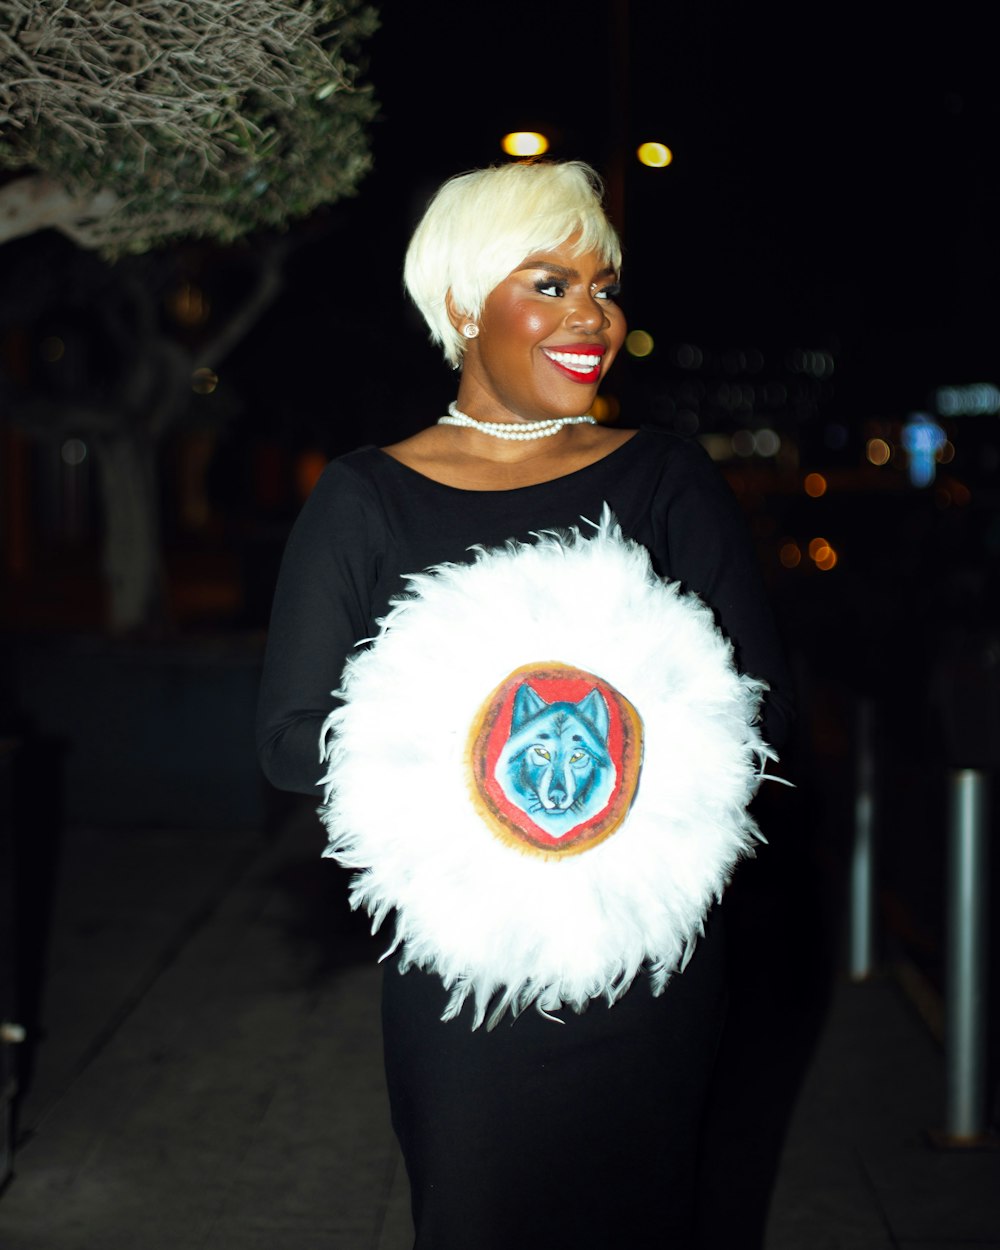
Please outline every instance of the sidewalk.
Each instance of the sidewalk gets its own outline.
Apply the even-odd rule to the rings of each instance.
[[[894,981],[884,977],[857,986],[842,982],[836,988],[826,1024],[794,1110],[773,1195],[766,1241],[767,1250],[978,1250],[1000,1246],[1000,1153],[935,1150],[928,1145],[926,1131],[940,1126],[944,1102],[942,1055]]]
[[[152,834],[174,866],[173,881],[163,888],[165,866],[154,857],[149,874],[136,872],[145,850],[138,835],[74,835],[68,843],[55,908],[50,1009],[55,1014],[59,968],[85,968],[79,949],[81,933],[96,926],[102,932],[85,975],[103,1000],[101,1013],[92,1011],[60,1041],[50,1029],[58,1062],[39,1062],[36,1080],[24,1104],[14,1179],[0,1200],[0,1245],[5,1250],[264,1250],[400,1250],[410,1244],[408,1202],[383,1090],[378,1013],[378,973],[370,940],[349,934],[338,944],[346,960],[336,968],[322,963],[331,900],[316,894],[314,866],[322,841],[315,817],[293,821],[270,847],[250,837],[211,842],[218,835]],[[100,895],[141,888],[156,892],[158,906],[132,906],[122,920]],[[81,983],[77,999],[86,1004],[91,986]]]
[[[339,870],[316,862],[321,837],[314,817],[305,809],[269,845],[249,834],[75,834],[67,837],[57,896],[44,1018],[48,1029],[22,1112],[15,1178],[0,1200],[0,1247],[9,1250],[410,1250],[407,1186],[390,1128],[382,1081],[376,955],[380,949],[347,914]],[[881,978],[861,986],[837,984],[795,1104],[770,1210],[766,1250],[979,1250],[1000,1245],[1000,1154],[934,1153],[924,1144],[923,1131],[940,1121],[941,1056],[892,980]]]

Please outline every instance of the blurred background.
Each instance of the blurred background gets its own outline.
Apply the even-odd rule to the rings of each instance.
[[[456,385],[401,291],[401,255],[425,201],[447,175],[532,153],[588,160],[602,173],[625,248],[622,300],[632,333],[606,384],[595,415],[628,427],[652,424],[702,442],[743,504],[799,685],[800,725],[786,762],[797,791],[762,798],[783,866],[746,905],[749,932],[771,906],[789,923],[818,904],[817,968],[840,966],[859,773],[869,770],[878,831],[877,958],[903,967],[934,1028],[943,982],[948,771],[993,766],[998,750],[998,568],[1000,564],[1000,169],[994,56],[980,6],[960,3],[919,13],[894,6],[746,5],[735,0],[477,5],[431,0],[377,5],[379,26],[349,53],[376,106],[354,117],[372,165],[307,213],[233,239],[177,237],[110,262],[81,226],[12,230],[0,247],[0,475],[0,623],[5,639],[3,732],[20,740],[19,781],[55,847],[61,829],[78,826],[268,828],[285,810],[257,777],[250,740],[254,695],[272,589],[288,528],[327,459],[360,445],[392,442],[437,419]],[[43,898],[46,871],[21,850],[21,877]],[[3,197],[31,166],[3,173]]]

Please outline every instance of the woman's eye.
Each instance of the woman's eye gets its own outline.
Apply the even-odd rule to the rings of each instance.
[[[555,280],[539,280],[535,285],[535,289],[541,294],[557,298],[565,295],[566,288],[565,283]]]
[[[621,288],[620,284],[615,283],[602,288],[594,292],[595,298],[610,301],[617,301],[621,293]]]

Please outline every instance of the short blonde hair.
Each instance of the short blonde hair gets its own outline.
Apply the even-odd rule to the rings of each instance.
[[[446,300],[450,290],[455,305],[473,321],[479,317],[488,294],[530,254],[555,248],[578,232],[574,255],[594,251],[618,271],[621,264],[621,246],[617,233],[605,215],[602,205],[603,184],[594,170],[582,161],[515,163],[461,174],[444,183],[432,198],[410,241],[404,267],[404,284],[450,364],[457,368],[468,342],[451,323]]]

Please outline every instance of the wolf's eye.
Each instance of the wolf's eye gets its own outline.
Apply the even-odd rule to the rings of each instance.
[[[534,750],[537,756],[546,761],[549,761],[551,757],[549,752],[540,747],[535,746]]]
[[[585,758],[585,752],[582,750],[576,750],[570,757],[570,763],[575,763],[579,762]]]

